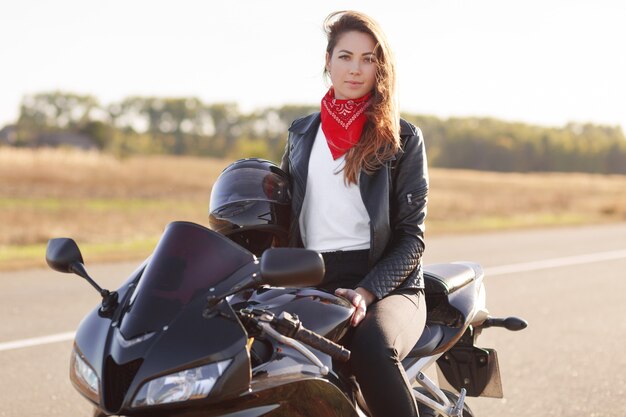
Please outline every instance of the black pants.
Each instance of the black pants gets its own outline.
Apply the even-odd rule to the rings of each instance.
[[[400,417],[418,416],[417,407],[412,393],[412,389],[400,361],[407,355],[418,340],[425,324],[426,308],[422,290],[398,290],[369,306],[365,317],[361,323],[347,334],[344,343],[352,352],[350,364],[373,417]],[[322,288],[333,292],[336,288],[355,288],[368,271],[368,251],[359,251],[322,253],[327,268]]]

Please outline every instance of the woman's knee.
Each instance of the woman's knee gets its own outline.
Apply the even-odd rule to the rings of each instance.
[[[398,360],[398,352],[392,343],[388,343],[385,339],[383,335],[369,329],[358,329],[354,336],[350,345],[351,355],[351,361],[353,367],[360,368],[370,366],[374,364],[386,361],[393,363]]]

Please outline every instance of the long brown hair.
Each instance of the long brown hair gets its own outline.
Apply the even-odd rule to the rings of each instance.
[[[340,37],[346,32],[357,31],[370,35],[373,39],[376,46],[374,52],[377,64],[375,85],[372,93],[372,101],[366,113],[368,120],[363,130],[361,138],[358,143],[347,152],[345,160],[344,179],[349,183],[357,183],[359,174],[362,168],[367,174],[371,174],[395,155],[400,148],[399,125],[399,116],[396,100],[396,77],[395,60],[387,39],[380,26],[375,21],[365,14],[354,11],[339,11],[330,14],[324,21],[324,28],[328,41],[326,51],[331,56]],[[326,68],[324,74],[329,75]]]

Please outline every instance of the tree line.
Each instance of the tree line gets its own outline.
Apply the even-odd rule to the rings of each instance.
[[[59,92],[26,95],[21,102],[19,118],[14,126],[15,134],[14,146],[36,146],[43,134],[70,132],[90,138],[98,149],[121,156],[136,154],[174,154],[236,158],[257,156],[277,161],[282,155],[289,126],[294,119],[318,110],[318,105],[290,105],[262,108],[248,113],[242,112],[235,103],[204,103],[197,98],[130,97],[104,107],[94,96]],[[442,119],[430,116],[403,114],[404,118],[421,128],[424,134],[430,166],[438,167],[513,172],[557,171],[562,172],[584,172],[610,174],[626,174],[626,139],[620,127],[591,124],[571,123],[561,127],[549,127],[502,121],[497,119],[472,117]]]

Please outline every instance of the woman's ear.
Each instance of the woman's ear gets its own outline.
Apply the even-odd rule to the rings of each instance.
[[[325,57],[325,67],[326,71],[330,73],[330,55],[327,51]]]

